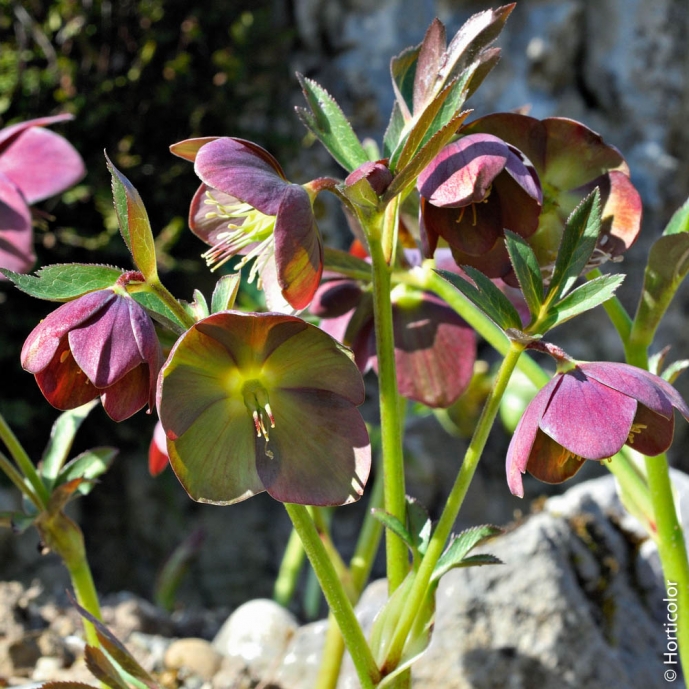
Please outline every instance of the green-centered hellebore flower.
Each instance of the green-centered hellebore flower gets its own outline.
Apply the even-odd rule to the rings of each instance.
[[[265,491],[281,502],[320,505],[338,505],[352,502],[360,498],[370,470],[371,454],[367,429],[357,407],[365,397],[362,376],[342,346],[318,328],[294,316],[274,313],[255,314],[226,311],[203,318],[178,339],[160,373],[158,384],[158,412],[165,431],[171,466],[189,495],[196,501],[229,505]]]
[[[280,165],[272,155],[257,144],[237,138],[222,137],[183,141],[171,147],[172,152],[194,162],[196,173],[203,182],[192,200],[189,217],[190,229],[211,247],[204,255],[208,264],[217,267],[238,254],[244,257],[241,266],[255,258],[249,279],[262,274],[274,261],[278,286],[285,301],[295,309],[303,309],[309,304],[319,283],[323,265],[323,246],[312,208],[312,198],[306,187],[288,182]]]
[[[623,363],[595,362],[573,365],[569,370],[557,374],[536,395],[527,408],[517,426],[509,447],[506,460],[508,486],[513,494],[523,497],[522,474],[527,471],[541,481],[549,483],[560,483],[572,477],[583,466],[584,460],[602,460],[612,457],[626,444],[644,455],[654,456],[666,451],[671,444],[674,431],[674,408],[689,421],[689,408],[674,388],[665,380],[647,371]]]
[[[162,358],[161,348],[152,322],[146,311],[119,286],[132,279],[143,279],[140,273],[124,273],[113,288],[90,292],[61,306],[39,323],[29,335],[22,348],[21,361],[23,368],[34,375],[42,392],[50,404],[61,410],[72,409],[100,396],[105,411],[114,421],[126,420],[147,403],[152,409],[155,399],[155,385]]]
[[[566,219],[582,199],[597,187],[601,192],[603,225],[596,250],[587,269],[611,259],[615,260],[636,241],[641,227],[642,206],[640,196],[630,180],[629,168],[619,151],[602,140],[601,136],[576,120],[556,117],[540,120],[516,113],[496,113],[478,119],[461,129],[469,135],[480,133],[496,135],[518,149],[525,155],[538,173],[543,193],[543,207],[539,220],[538,229],[529,239],[542,267],[553,266],[560,243]]]
[[[440,237],[448,243],[457,265],[469,265],[478,269],[491,278],[504,278],[511,274],[511,265],[504,241],[504,230],[508,229],[526,238],[533,234],[538,226],[542,197],[539,181],[532,167],[515,148],[491,134],[472,134],[461,138],[445,147],[420,174],[418,181],[420,197],[420,232],[425,255],[432,258]]]

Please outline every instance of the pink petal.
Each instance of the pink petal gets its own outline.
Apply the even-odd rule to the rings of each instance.
[[[61,122],[70,121],[74,119],[74,115],[67,113],[63,113],[58,115],[32,119],[8,126],[0,131],[0,155],[4,146],[9,145],[13,139],[15,139],[24,131],[32,127],[42,127]]]
[[[82,159],[72,145],[59,135],[51,131],[37,127],[33,127],[25,130],[5,148],[0,156],[0,172],[6,175],[21,191],[28,205],[60,193],[72,186],[84,176],[85,170]]]
[[[612,457],[626,443],[637,408],[637,403],[635,399],[610,388],[587,376],[583,370],[577,368],[562,375],[561,382],[540,422],[540,428],[554,440],[572,453],[586,459],[601,459]]]
[[[12,182],[4,175],[0,173],[0,267],[17,272],[27,272],[36,260],[33,251],[33,240],[31,216],[30,210],[22,195]],[[5,279],[1,275],[0,279]]]

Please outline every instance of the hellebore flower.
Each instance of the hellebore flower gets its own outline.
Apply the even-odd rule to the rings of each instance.
[[[671,444],[674,431],[674,407],[689,421],[689,408],[674,388],[663,379],[642,369],[620,363],[599,362],[578,364],[566,372],[556,374],[551,381],[538,392],[527,408],[517,426],[509,447],[506,460],[508,486],[513,494],[523,498],[522,474],[526,471],[545,483],[560,483],[577,473],[586,459],[599,460],[610,458],[626,444],[644,455],[654,456],[666,451]]]
[[[149,446],[148,457],[148,464],[149,474],[154,477],[160,474],[166,468],[169,463],[169,457],[167,451],[167,439],[161,423],[157,421]]]
[[[34,375],[43,394],[54,407],[63,410],[75,408],[100,396],[105,411],[114,421],[121,421],[130,417],[147,403],[151,409],[155,402],[155,383],[163,357],[152,321],[144,309],[119,287],[115,287],[88,293],[61,306],[45,318],[29,335],[22,348],[21,361],[23,368]],[[138,274],[125,274],[119,280],[130,279]]]
[[[357,408],[365,396],[361,375],[342,346],[318,328],[294,316],[273,313],[249,314],[226,310],[200,320],[176,342],[160,374],[158,384],[158,411],[166,436],[171,466],[189,495],[197,501],[218,504],[233,504],[265,490],[278,501],[318,505],[338,505],[352,502],[360,498],[370,470],[371,455],[367,428]]]
[[[618,150],[605,143],[599,135],[577,121],[557,117],[540,120],[516,113],[498,113],[479,118],[461,130],[472,136],[480,133],[498,136],[521,151],[535,168],[543,188],[543,206],[537,231],[529,240],[542,266],[554,265],[566,219],[579,202],[595,188],[599,187],[603,204],[602,214],[603,224],[601,235],[589,269],[610,259],[615,260],[636,241],[641,227],[642,206],[640,196],[630,180],[628,166]]]
[[[214,139],[190,140],[174,145],[171,150],[182,157],[194,161],[196,173],[203,182],[191,202],[189,221],[191,230],[212,248],[203,255],[208,264],[217,268],[237,254],[244,256],[239,268],[252,259],[256,259],[250,274],[251,281],[275,263],[278,284],[283,298],[295,309],[303,309],[309,304],[320,280],[323,264],[323,246],[312,208],[312,197],[305,187],[288,182],[280,165],[272,155],[256,144],[236,138],[223,137]]]
[[[391,293],[396,367],[398,388],[401,395],[434,408],[447,408],[464,392],[471,380],[476,353],[476,334],[456,313],[434,294],[399,285]],[[363,373],[371,369],[378,371],[371,295],[352,280],[333,275],[322,283],[310,307],[311,313],[322,318],[321,328],[353,350],[357,364]]]
[[[0,130],[0,266],[18,272],[27,272],[35,262],[30,205],[65,191],[83,177],[85,172],[83,161],[75,149],[61,136],[42,127],[73,118],[69,114],[30,120]]]
[[[506,277],[512,270],[504,240],[504,230],[509,229],[525,238],[536,232],[542,199],[540,184],[532,167],[517,150],[492,134],[473,134],[461,138],[445,147],[420,174],[417,184],[421,198],[420,213],[420,232],[425,255],[430,258],[434,254],[439,238],[443,238],[449,245],[457,265],[471,265],[491,278]]]

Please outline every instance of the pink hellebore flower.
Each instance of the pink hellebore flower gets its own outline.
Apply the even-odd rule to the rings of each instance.
[[[312,208],[312,198],[306,187],[288,182],[278,161],[263,148],[251,142],[231,137],[188,140],[171,146],[172,152],[194,162],[196,172],[203,182],[192,200],[189,221],[192,231],[212,248],[204,254],[208,264],[217,268],[235,255],[245,256],[240,266],[252,259],[256,259],[250,274],[251,280],[257,273],[265,283],[264,273],[276,272],[277,284],[284,300],[295,309],[303,309],[309,304],[320,280],[323,266],[323,246]]]
[[[100,396],[104,409],[114,421],[126,420],[147,403],[151,409],[155,401],[155,383],[162,360],[162,354],[153,323],[145,310],[117,285],[112,288],[88,293],[61,306],[45,318],[29,335],[22,348],[21,361],[23,368],[34,375],[42,392],[50,404],[63,410],[75,408]],[[123,279],[131,279],[136,273],[124,273]]]
[[[43,128],[48,125],[72,119],[70,114],[31,120],[10,126],[0,131],[0,267],[19,272],[27,272],[35,262],[30,205],[63,192],[82,178],[85,173],[83,161],[75,149],[61,136]]]
[[[578,364],[566,372],[556,374],[550,382],[541,389],[530,403],[516,428],[507,453],[506,463],[508,484],[513,494],[523,498],[522,474],[526,471],[545,483],[560,483],[577,473],[586,459],[599,460],[610,458],[626,444],[645,455],[654,456],[666,451],[671,444],[674,431],[673,409],[677,409],[689,422],[689,408],[674,388],[663,379],[647,371],[622,363],[598,362]]]
[[[422,172],[418,179],[418,188],[421,196],[420,217],[420,231],[426,257],[433,256],[440,237],[448,243],[457,265],[469,265],[482,271],[490,278],[506,277],[511,271],[511,263],[503,240],[505,228],[526,238],[536,231],[541,207],[542,195],[538,178],[533,168],[516,149],[492,134],[473,134],[461,138],[445,147]]]
[[[158,378],[158,413],[167,437],[167,450],[173,470],[192,499],[213,504],[231,504],[265,491],[277,501],[313,505],[338,505],[353,502],[361,496],[370,471],[371,453],[367,429],[357,408],[365,399],[362,377],[345,349],[320,329],[296,317],[282,314],[225,311],[216,313],[197,322],[176,342]]]

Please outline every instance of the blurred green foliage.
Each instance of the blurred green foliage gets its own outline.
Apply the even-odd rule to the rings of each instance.
[[[53,128],[68,138],[82,155],[87,166],[87,178],[59,199],[40,204],[36,234],[37,266],[63,262],[96,262],[132,267],[124,244],[119,237],[103,150],[140,191],[158,239],[162,277],[178,297],[191,300],[193,286],[209,294],[215,281],[199,257],[204,245],[187,230],[188,205],[198,184],[191,164],[169,154],[168,145],[192,136],[231,135],[254,139],[284,158],[299,142],[299,126],[287,103],[297,86],[286,59],[296,39],[285,4],[272,0],[196,0],[193,4],[180,0],[0,0],[0,125],[61,112],[73,113],[75,121]],[[19,366],[20,345],[37,322],[55,306],[25,297],[6,282],[0,282],[0,307],[9,317],[0,335],[0,363],[5,373],[0,409],[19,434],[44,418],[46,430],[54,415],[28,375]],[[46,440],[38,433],[37,448]]]

